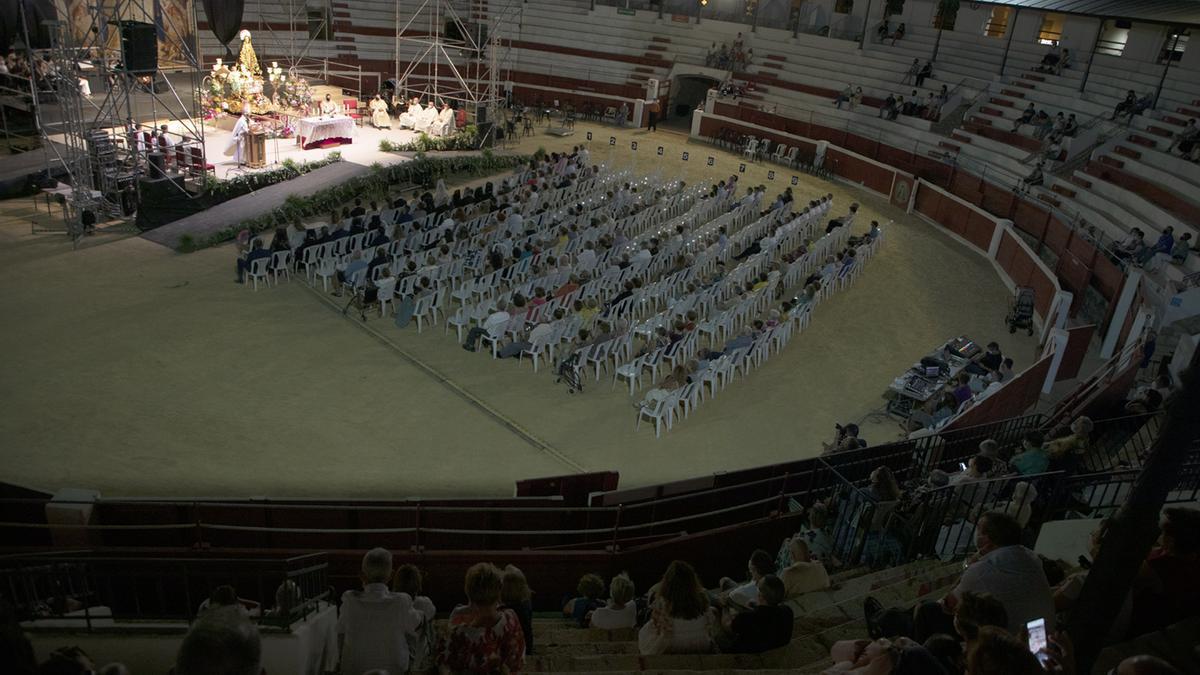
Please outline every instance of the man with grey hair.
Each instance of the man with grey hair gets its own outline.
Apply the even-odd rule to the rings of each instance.
[[[362,590],[343,593],[338,625],[341,656],[341,674],[356,675],[376,668],[393,673],[408,672],[409,658],[406,636],[415,635],[423,621],[432,620],[432,614],[425,614],[414,609],[412,599],[408,594],[391,592],[388,585],[392,575],[392,554],[387,549],[375,548],[365,554],[362,564]]]
[[[184,638],[177,653],[174,675],[259,675],[263,672],[261,666],[261,640],[256,626],[234,606],[215,607],[202,614],[194,623]]]

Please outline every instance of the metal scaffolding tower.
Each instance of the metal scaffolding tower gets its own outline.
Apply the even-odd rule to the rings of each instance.
[[[127,22],[151,24],[161,31],[166,17],[155,17],[145,3],[134,0],[99,0],[88,7],[90,25],[79,42],[72,34],[72,26],[62,21],[43,22],[50,35],[51,49],[40,54],[51,61],[50,76],[34,79],[31,95],[36,124],[50,162],[61,160],[71,188],[65,211],[66,231],[77,239],[92,222],[131,217],[139,199],[139,181],[147,172],[146,148],[138,142],[144,127],[138,121],[170,125],[182,143],[204,149],[204,127],[192,114],[199,109],[198,63],[193,45],[183,45],[184,63],[159,64],[152,70],[132,72],[123,66],[128,62],[120,27]],[[189,88],[182,98],[164,67]],[[85,97],[80,89],[83,78],[93,84],[93,94]],[[180,188],[180,198],[192,198],[194,194]],[[38,79],[52,83],[52,90],[38,85]],[[195,35],[195,25],[180,27]],[[30,50],[30,62],[39,55]]]
[[[504,100],[504,74],[512,68],[512,50],[508,40],[503,39],[514,22],[519,22],[523,7],[521,0],[422,0],[407,17],[401,15],[401,2],[396,2],[396,77],[399,96],[455,102],[477,120],[494,120]]]

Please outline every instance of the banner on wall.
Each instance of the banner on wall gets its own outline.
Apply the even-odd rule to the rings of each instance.
[[[194,57],[195,36],[192,32],[192,0],[133,0],[122,5],[120,19],[150,23],[155,25],[159,63],[164,67],[190,65],[196,65]],[[107,15],[112,11],[111,4],[103,3],[98,4],[91,0],[60,0],[75,45],[98,44],[113,50],[120,49],[118,32],[114,29],[110,30],[108,22],[117,18]],[[94,22],[101,27],[102,32],[97,40],[89,35]],[[96,7],[103,13],[99,18],[93,17]]]
[[[901,208],[907,209],[913,189],[913,178],[896,173],[894,179],[891,194],[891,203]]]

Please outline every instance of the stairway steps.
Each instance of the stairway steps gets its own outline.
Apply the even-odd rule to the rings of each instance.
[[[1174,134],[1169,130],[1161,127],[1153,126],[1148,126],[1147,131],[1161,137],[1169,138]]]
[[[990,104],[991,103],[1002,107],[1013,108],[1015,107],[1013,102],[1004,99],[1000,99],[993,97],[989,99]]]
[[[775,54],[771,54],[766,56],[766,60],[781,61],[786,61],[786,57],[781,55]]]
[[[960,135],[956,132],[951,132],[951,139],[965,143],[971,143],[971,138],[964,135]]]
[[[672,42],[669,37],[659,36],[652,36],[651,39],[654,42],[668,43],[668,44]]]
[[[1149,148],[1156,148],[1158,143],[1154,140],[1137,134],[1131,134],[1127,139],[1129,142]]]
[[[1092,185],[1091,181],[1086,180],[1081,177],[1076,175],[1072,175],[1069,180],[1072,183],[1086,189],[1090,189]]]
[[[1138,160],[1142,157],[1142,153],[1127,147],[1118,145],[1114,150],[1115,153],[1129,158],[1133,160]]]
[[[1124,161],[1120,160],[1108,155],[1104,155],[1098,158],[1099,163],[1102,163],[1119,169],[1124,167]]]
[[[1023,73],[1021,76],[1022,79],[1028,80],[1036,82],[1046,82],[1046,77],[1039,75],[1035,75],[1031,73]]]
[[[1070,189],[1064,186],[1060,183],[1056,183],[1050,187],[1052,191],[1069,198],[1073,198],[1077,195],[1076,191]]]
[[[1009,83],[1010,85],[1032,90],[1036,89],[1036,85],[1030,82],[1022,80],[1016,80]]]
[[[992,120],[984,118],[977,117],[973,117],[968,121],[972,124],[976,124],[990,127],[994,126]]]
[[[1187,120],[1186,119],[1174,116],[1168,113],[1162,115],[1162,119],[1171,123],[1182,126],[1187,124]]]
[[[951,143],[947,141],[939,141],[938,146],[952,150],[957,152],[961,150],[961,146],[956,144]]]
[[[1003,117],[1003,112],[994,108],[987,106],[981,106],[980,113],[992,116]]]
[[[1026,96],[1025,92],[1021,92],[1008,89],[1002,89],[1000,93],[1007,96],[1011,96],[1016,98],[1020,98],[1024,99]]]
[[[1037,195],[1037,199],[1058,209],[1061,205],[1061,202],[1057,199],[1050,195],[1046,193],[1042,192]]]
[[[1192,118],[1200,117],[1200,107],[1192,108],[1181,106],[1176,110]]]

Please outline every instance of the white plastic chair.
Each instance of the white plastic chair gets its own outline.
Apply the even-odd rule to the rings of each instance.
[[[315,271],[314,284],[317,279],[322,282],[324,290],[328,293],[329,289],[330,280],[336,277],[336,263],[334,258],[321,258],[317,264]]]
[[[257,283],[260,278],[268,285],[270,285],[270,275],[269,266],[273,258],[258,258],[250,262],[249,268],[247,272],[249,279],[253,281],[254,290],[257,291]]]
[[[280,275],[286,276],[290,283],[290,271],[294,264],[294,257],[292,251],[288,250],[283,250],[274,252],[271,259],[271,268],[274,282],[277,286]]]
[[[635,430],[640,428],[640,424],[643,418],[654,419],[656,439],[661,436],[661,428],[664,424],[669,432],[671,428],[675,409],[678,404],[680,390],[675,390],[656,400],[652,407],[639,406]]]
[[[520,363],[522,356],[528,355],[532,359],[534,373],[537,373],[538,367],[539,357],[550,349],[550,339],[552,335],[541,336],[537,339],[531,341],[529,348],[523,350],[518,353],[518,366]]]
[[[700,396],[700,383],[696,382],[691,382],[682,388],[678,396],[678,401],[682,406],[685,420],[689,415],[698,405]]]
[[[423,325],[425,321],[433,322],[436,320],[434,316],[433,304],[436,297],[435,293],[428,293],[415,299],[412,317],[417,322],[418,334],[423,330]]]
[[[634,394],[635,388],[640,388],[640,381],[642,372],[648,359],[654,353],[650,353],[635,358],[628,363],[614,368],[613,383],[612,388],[615,389],[616,384],[620,378],[624,378],[628,379],[630,395]]]
[[[394,297],[397,280],[393,277],[390,277],[381,281],[377,285],[378,294],[377,296],[380,308],[380,315],[382,319],[386,314],[388,305],[392,304]]]

